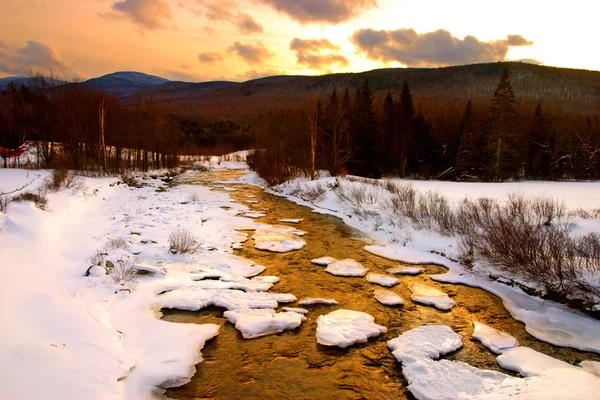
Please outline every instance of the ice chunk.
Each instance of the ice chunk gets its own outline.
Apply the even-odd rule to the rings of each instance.
[[[425,325],[405,332],[396,338],[388,341],[388,346],[396,359],[404,364],[412,363],[420,359],[437,359],[444,355],[462,348],[462,338],[446,325]]]
[[[307,245],[306,241],[298,237],[298,234],[305,232],[295,230],[288,227],[271,226],[264,229],[258,229],[253,236],[255,243],[254,247],[259,250],[264,250],[273,252],[284,253],[302,249]]]
[[[154,308],[166,308],[190,311],[197,311],[210,306],[215,306],[232,310],[248,308],[269,308],[274,309],[278,307],[280,303],[288,303],[296,301],[296,297],[290,294],[283,294],[260,292],[245,292],[240,290],[228,289],[224,288],[231,282],[213,281],[201,281],[199,282],[193,282],[197,285],[185,284],[167,286],[157,289],[157,293],[163,293],[155,299]]]
[[[343,259],[345,260],[336,261],[328,265],[325,271],[333,275],[339,276],[356,277],[361,277],[367,274],[369,270],[363,266],[363,265],[352,259]]]
[[[387,270],[387,272],[391,274],[404,275],[408,275],[415,276],[420,274],[424,272],[424,268],[412,267],[395,267]]]
[[[282,310],[285,311],[293,312],[301,314],[307,314],[308,312],[309,311],[303,308],[284,307],[282,307]]]
[[[319,317],[317,320],[317,329],[316,334],[318,343],[322,345],[331,346],[337,346],[343,348],[358,343],[363,343],[367,342],[369,338],[377,336],[388,331],[386,328],[374,322],[374,317],[368,314],[363,312],[341,309]]]
[[[515,347],[519,345],[519,342],[513,337],[484,324],[477,322],[473,322],[474,326],[474,330],[473,337],[481,342],[486,347],[497,354],[501,354],[507,350]]]
[[[253,278],[252,277],[251,281],[255,282],[271,284],[272,285],[278,283],[280,280],[280,278],[276,276],[257,276]]]
[[[374,291],[375,298],[382,304],[389,306],[394,306],[403,305],[404,301],[401,296],[392,291],[383,289],[378,289]]]
[[[327,305],[333,305],[338,304],[336,300],[331,298],[306,298],[299,301],[298,304],[303,306],[310,305],[322,304]]]
[[[380,274],[372,273],[368,273],[365,279],[369,282],[381,285],[387,287],[391,287],[399,283],[399,279]]]
[[[260,202],[256,200],[247,200],[246,203],[251,204],[257,204]]]
[[[245,339],[251,339],[278,333],[288,330],[297,329],[306,318],[302,314],[290,311],[278,313],[272,309],[240,309],[232,311],[226,311],[224,315],[242,334]]]
[[[565,362],[536,351],[527,347],[516,347],[507,351],[496,358],[499,365],[506,369],[517,372],[524,376],[530,376],[537,375],[542,371],[546,369],[563,368],[571,368],[572,366]]]
[[[226,192],[236,192],[239,190],[235,188],[231,188],[227,187],[223,189]]]
[[[303,221],[303,219],[279,219],[278,222],[286,223],[297,224]]]
[[[242,214],[243,217],[255,219],[261,218],[266,216],[266,214],[258,212],[246,212]]]
[[[600,362],[596,361],[592,361],[587,360],[583,361],[579,364],[583,369],[587,371],[592,373],[598,376],[600,376]]]
[[[338,259],[332,257],[326,256],[325,257],[321,257],[316,259],[311,260],[311,263],[321,266],[326,266],[334,262],[338,261]]]
[[[412,300],[418,303],[426,305],[432,305],[436,308],[440,310],[447,311],[452,309],[456,304],[447,294],[437,289],[427,286],[418,284],[420,285],[411,285],[410,289],[413,293],[411,297]]]

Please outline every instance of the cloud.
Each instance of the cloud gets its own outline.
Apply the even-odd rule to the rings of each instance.
[[[57,73],[61,73],[72,72],[68,61],[63,58],[58,51],[43,43],[35,41],[27,41],[25,46],[21,48],[17,48],[7,45],[0,41],[0,72],[11,74],[23,75],[30,70],[34,70],[51,71]]]
[[[252,70],[247,71],[242,74],[237,74],[235,78],[239,81],[246,81],[258,79],[267,77],[276,76],[281,76],[287,74],[283,71],[271,69],[262,71]]]
[[[279,12],[287,15],[302,24],[313,23],[318,23],[337,24],[357,17],[365,11],[377,7],[377,0],[256,0],[260,3],[268,5],[272,7]]]
[[[114,3],[111,7],[114,13],[100,14],[104,17],[123,17],[129,19],[143,29],[155,30],[167,27],[169,22],[173,19],[171,8],[165,0],[122,0]]]
[[[166,78],[172,81],[191,82],[199,82],[207,80],[192,73],[188,73],[180,71],[172,70],[166,70],[159,73]]]
[[[486,62],[505,60],[509,47],[514,46],[526,46],[534,44],[519,35],[510,35],[505,39],[486,42],[482,42],[475,37],[470,35],[461,40],[452,36],[450,32],[442,29],[432,32],[421,34],[412,29],[400,29],[392,31],[367,29],[356,30],[351,38],[359,53],[365,54],[369,59],[387,62],[396,61],[406,65],[415,67],[422,66],[437,66]]]
[[[217,0],[213,1],[205,0],[196,0],[197,4],[203,8],[198,9],[187,6],[183,3],[179,3],[179,6],[190,11],[197,16],[202,16],[211,21],[217,21],[231,24],[237,27],[238,31],[243,34],[262,33],[263,29],[262,25],[251,16],[249,14],[237,11],[238,7],[236,2],[229,0]]]
[[[238,28],[239,32],[244,34],[261,33],[263,32],[263,28],[261,24],[257,22],[254,18],[249,15],[245,13],[238,13],[236,20],[232,23]]]
[[[314,69],[323,69],[334,65],[347,66],[349,65],[349,60],[344,56],[339,54],[340,47],[331,43],[328,39],[314,39],[306,40],[295,38],[290,43],[290,49],[296,53],[297,63],[299,65],[305,65]]]
[[[259,41],[257,41],[256,45],[249,44],[245,45],[238,41],[236,41],[228,50],[229,52],[237,54],[241,58],[250,65],[260,63],[267,59],[271,58],[275,55],[263,46],[264,45]]]
[[[222,62],[223,60],[223,56],[221,53],[215,52],[207,52],[199,54],[198,59],[200,63],[207,64],[214,64],[218,62]]]

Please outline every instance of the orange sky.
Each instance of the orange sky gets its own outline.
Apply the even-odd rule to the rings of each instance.
[[[328,72],[359,71],[390,66],[436,66],[501,60],[534,59],[547,65],[600,70],[600,53],[596,50],[599,37],[596,18],[600,13],[600,1],[573,0],[568,2],[515,0],[492,2],[477,0],[200,0],[0,0],[0,77],[25,74],[27,70],[51,70],[55,73],[84,79],[120,70],[135,70],[175,80],[198,81],[221,79],[241,81],[264,75],[285,74],[316,74]]]

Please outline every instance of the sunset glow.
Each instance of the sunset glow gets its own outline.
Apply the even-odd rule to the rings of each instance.
[[[557,2],[511,0],[495,3],[477,1],[411,0],[305,0],[56,0],[0,0],[3,11],[0,16],[0,77],[22,75],[33,70],[86,79],[120,70],[133,70],[182,81],[230,80],[241,81],[267,75],[290,74],[312,75],[330,72],[360,71],[391,66],[430,67],[504,60],[526,60],[553,66],[600,70],[600,54],[594,51],[599,34],[594,17],[600,14],[600,3],[596,1],[573,0],[566,9]]]

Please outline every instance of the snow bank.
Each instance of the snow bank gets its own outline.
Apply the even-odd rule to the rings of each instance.
[[[316,334],[318,343],[327,346],[337,346],[343,348],[350,346],[357,343],[366,343],[369,338],[375,337],[388,331],[385,327],[375,324],[374,317],[366,313],[350,310],[340,309],[325,315],[320,316],[317,320],[317,329]]]
[[[334,305],[338,304],[336,300],[331,298],[304,298],[298,302],[298,304],[303,306],[312,305],[316,305],[320,304],[327,305]]]

